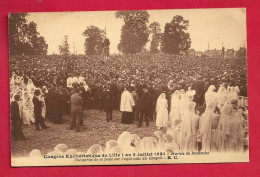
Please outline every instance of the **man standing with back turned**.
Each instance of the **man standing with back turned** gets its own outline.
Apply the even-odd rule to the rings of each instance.
[[[80,126],[82,113],[83,107],[83,100],[79,95],[79,89],[77,88],[75,88],[74,92],[71,97],[70,101],[71,105],[71,114],[70,127],[66,129],[70,130],[74,130],[73,129],[76,125],[76,132],[79,132],[80,130]]]
[[[44,120],[42,116],[42,112],[43,102],[42,103],[40,96],[41,98],[41,91],[38,89],[36,89],[34,93],[34,96],[32,102],[33,100],[34,109],[35,121],[35,125],[36,131],[41,131],[40,126],[45,130],[45,129],[49,128],[49,127],[45,125]]]

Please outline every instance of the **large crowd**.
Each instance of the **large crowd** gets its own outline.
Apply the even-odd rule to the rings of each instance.
[[[174,151],[242,151],[247,149],[248,145],[247,88],[247,69],[246,60],[235,58],[229,59],[217,58],[205,58],[199,57],[195,58],[177,57],[173,55],[159,54],[138,54],[134,55],[114,55],[103,61],[99,57],[75,56],[60,56],[56,55],[28,57],[24,56],[10,57],[10,93],[11,101],[17,101],[19,106],[20,118],[24,124],[35,123],[35,104],[33,100],[35,96],[42,102],[42,108],[39,116],[55,123],[61,123],[65,114],[73,114],[72,104],[82,104],[82,109],[105,109],[108,122],[113,120],[113,110],[118,109],[122,112],[122,123],[131,124],[137,121],[140,128],[144,119],[148,127],[150,121],[156,121],[158,141],[147,136],[146,143],[151,141],[150,146],[156,145],[156,149],[167,150],[164,146],[174,148]],[[76,127],[76,131],[80,130],[79,126],[83,124],[83,114],[72,118],[69,129]],[[130,144],[126,143],[128,147],[136,147],[131,138]],[[160,129],[164,129],[168,132],[164,136]],[[42,121],[37,123],[37,130]],[[124,147],[118,147],[121,152]],[[46,125],[42,124],[43,130]]]

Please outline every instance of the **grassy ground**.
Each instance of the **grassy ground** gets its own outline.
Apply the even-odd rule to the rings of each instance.
[[[31,150],[35,149],[39,149],[43,155],[53,150],[53,149],[57,144],[62,143],[66,144],[70,148],[78,150],[76,151],[86,152],[89,147],[94,144],[99,144],[104,147],[106,142],[111,139],[117,140],[118,136],[124,131],[128,131],[136,134],[141,138],[148,136],[154,136],[153,132],[157,130],[156,129],[155,122],[151,122],[149,127],[145,127],[145,121],[142,128],[137,128],[137,123],[130,125],[126,125],[121,123],[121,114],[118,110],[113,112],[113,118],[112,122],[106,122],[106,118],[105,113],[97,110],[89,110],[84,113],[84,125],[81,129],[81,132],[75,132],[75,130],[66,130],[69,124],[69,115],[63,117],[64,123],[59,125],[55,124],[45,121],[50,128],[46,130],[40,131],[34,131],[34,125],[24,125],[23,128],[24,135],[30,140],[24,141],[11,141],[11,149],[12,157],[27,156]]]

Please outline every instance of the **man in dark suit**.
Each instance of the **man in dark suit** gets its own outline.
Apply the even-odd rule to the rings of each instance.
[[[21,120],[20,115],[19,106],[18,102],[20,98],[20,95],[15,95],[14,98],[15,99],[11,104],[11,113],[12,129],[12,133],[15,141],[16,140],[26,140],[26,138],[24,136],[21,125]]]
[[[194,101],[196,102],[197,106],[203,106],[205,92],[204,91],[204,82],[201,80],[200,79],[198,76],[197,79],[193,81],[193,85],[192,90],[193,88],[196,92],[196,95],[194,97]]]
[[[152,110],[152,105],[151,101],[152,101],[151,95],[148,90],[147,86],[144,86],[143,89],[143,93],[140,100],[139,104],[140,116],[138,126],[139,128],[143,126],[142,125],[143,119],[145,119],[147,128],[149,125],[150,118]]]
[[[39,97],[41,94],[40,90],[38,89],[36,89],[34,93],[34,96],[32,102],[33,100],[34,107],[35,123],[35,125],[36,131],[40,131],[39,125],[43,128],[41,129],[45,129],[50,128],[45,125],[44,120],[42,116],[42,111],[43,103],[39,98]]]
[[[83,107],[83,101],[82,97],[79,96],[79,90],[76,88],[75,88],[70,100],[71,106],[71,114],[70,127],[66,129],[70,130],[74,130],[73,129],[75,126],[76,124],[76,132],[79,132],[80,130],[80,126],[82,113]]]
[[[53,93],[53,97],[52,97],[54,109],[54,123],[59,124],[61,124],[63,120],[62,121],[63,110],[64,108],[62,104],[62,92],[61,94],[62,87],[60,88],[57,87]]]
[[[111,90],[111,88],[108,84],[104,89],[103,91],[104,107],[104,108],[106,112],[106,116],[107,122],[110,122],[112,119],[113,110],[114,106],[113,94]]]
[[[131,93],[133,97],[135,104],[135,106],[133,108],[133,120],[136,121],[134,120],[139,120],[139,97],[137,93],[136,94],[136,89],[133,85],[131,88]]]

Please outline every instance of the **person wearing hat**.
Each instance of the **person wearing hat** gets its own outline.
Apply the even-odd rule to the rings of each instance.
[[[40,131],[39,125],[43,128],[41,129],[45,129],[50,128],[45,125],[44,120],[42,116],[42,111],[43,103],[40,98],[41,92],[39,89],[36,89],[34,92],[34,96],[32,102],[33,100],[34,107],[35,123],[35,125],[36,131]]]
[[[112,117],[114,105],[113,98],[113,92],[111,90],[111,86],[107,83],[108,84],[104,86],[103,92],[102,96],[103,94],[104,108],[106,112],[106,118],[107,122],[108,122],[112,121]]]
[[[139,97],[137,93],[136,92],[136,88],[133,86],[131,86],[131,93],[133,97],[135,104],[135,106],[133,108],[133,120],[138,120],[139,118]]]
[[[146,125],[147,128],[149,125],[150,118],[152,115],[152,107],[151,109],[152,103],[152,96],[148,90],[148,88],[145,84],[143,87],[143,93],[140,100],[139,106],[140,114],[138,125],[139,128],[142,127],[143,119],[145,119]]]
[[[19,106],[18,102],[20,99],[20,95],[16,94],[14,97],[14,101],[12,102],[10,107],[11,115],[12,131],[11,131],[14,138],[14,140],[26,140],[26,138],[25,138],[22,130],[21,121]]]

